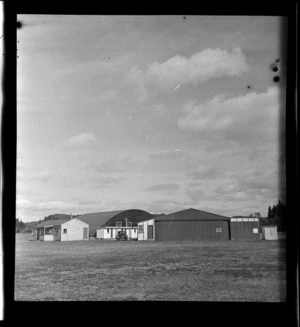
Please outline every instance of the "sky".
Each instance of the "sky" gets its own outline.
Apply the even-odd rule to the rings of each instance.
[[[246,215],[256,211],[266,216],[268,208],[284,197],[284,156],[279,146],[284,134],[283,126],[285,110],[285,72],[283,52],[285,42],[280,31],[281,17],[253,16],[83,16],[19,15],[18,19],[23,25],[17,32],[17,176],[16,217],[25,222],[38,220],[55,213],[78,214],[135,208],[154,213],[169,213],[188,208],[194,208],[228,216]],[[279,57],[278,73],[272,71],[271,66]],[[282,80],[278,83],[273,82],[273,77],[279,73]]]

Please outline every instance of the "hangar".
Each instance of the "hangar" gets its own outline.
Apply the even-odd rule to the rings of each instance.
[[[131,209],[129,210],[121,211],[117,212],[108,219],[100,226],[97,229],[97,233],[96,235],[97,239],[115,239],[119,231],[125,231],[127,235],[128,239],[137,239],[138,235],[137,231],[139,222],[147,220],[154,218],[154,215],[142,210],[136,209]]]
[[[231,218],[190,208],[185,210],[173,213],[168,215],[157,217],[155,219],[155,240],[160,241],[166,241],[201,240],[230,240],[230,219]]]
[[[146,221],[141,221],[138,225],[138,240],[143,240],[154,239],[157,241],[181,241],[190,240],[194,241],[203,240],[260,240],[259,227],[259,222],[258,218],[232,218],[191,208],[185,210],[149,219]]]
[[[231,235],[230,239],[233,240],[260,240],[259,225],[259,219],[257,218],[231,218],[230,223],[230,235]]]

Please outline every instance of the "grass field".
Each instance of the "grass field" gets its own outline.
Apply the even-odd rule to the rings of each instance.
[[[148,242],[86,241],[64,242],[36,242],[28,241],[28,236],[17,234],[16,249],[15,300],[28,301],[103,301],[117,300],[192,301],[248,301],[281,302],[286,300],[285,241],[262,241],[244,242],[240,241],[206,242]]]

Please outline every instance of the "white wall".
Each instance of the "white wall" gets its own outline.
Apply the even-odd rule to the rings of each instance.
[[[83,233],[84,228],[88,228],[87,233],[87,237],[89,237],[89,225],[84,222],[83,222],[78,219],[75,218],[61,225],[61,241],[84,240],[83,239],[84,231]],[[64,229],[67,229],[67,233],[64,233]]]
[[[109,227],[104,227],[106,228],[97,229],[97,238],[102,239],[115,239],[118,233],[122,228],[118,228],[114,227],[115,228]],[[123,229],[126,229],[126,232],[130,240],[131,239],[137,239],[137,228],[124,228],[123,226]],[[111,230],[113,230],[113,235],[112,237]],[[108,230],[110,231],[107,231]]]
[[[111,228],[108,227],[107,229],[106,227],[104,228],[97,229],[97,236],[95,236],[99,239],[111,239]],[[108,229],[109,231],[109,232],[107,231]]]
[[[153,226],[153,238],[155,241],[155,226],[154,219],[153,219],[138,223],[138,226],[142,225],[143,227],[143,232],[141,233],[138,232],[138,240],[140,241],[144,240],[148,240],[148,225]]]
[[[96,234],[96,238],[99,239],[103,239],[104,237],[104,229],[97,229]]]
[[[132,228],[130,234],[131,232],[130,237],[132,239],[137,239],[138,235],[137,230],[138,232],[138,228]]]
[[[278,238],[277,230],[277,226],[275,227],[270,227],[264,226],[266,227],[262,227],[262,238],[265,240],[277,240]]]
[[[44,235],[44,241],[53,241],[54,240],[54,236],[52,235]]]

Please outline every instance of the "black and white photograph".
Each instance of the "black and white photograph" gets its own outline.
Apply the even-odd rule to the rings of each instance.
[[[14,300],[19,301],[136,301],[287,302],[286,256],[286,229],[287,225],[285,131],[286,114],[287,18],[279,16],[174,15],[70,15],[18,14],[17,19],[17,135]]]

